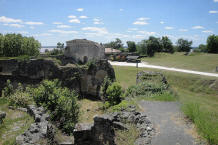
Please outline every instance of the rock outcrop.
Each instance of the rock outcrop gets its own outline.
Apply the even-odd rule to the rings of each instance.
[[[6,113],[1,111],[0,112],[0,124],[3,123],[3,119],[6,117]]]
[[[92,63],[85,65],[81,65],[73,64],[73,59],[66,58],[62,56],[57,59],[60,59],[55,61],[61,61],[62,65],[57,64],[54,60],[56,59],[33,59],[26,61],[20,61],[12,59],[13,60],[0,60],[0,91],[4,86],[7,79],[10,79],[12,83],[16,86],[17,83],[20,82],[25,85],[26,84],[37,84],[44,79],[58,79],[62,81],[63,85],[69,88],[74,89],[82,96],[94,96],[98,97],[99,95],[100,87],[106,75],[113,80],[115,79],[115,74],[113,69],[111,65],[105,60],[98,60]]]
[[[35,121],[35,123],[31,124],[30,128],[21,135],[17,136],[16,139],[16,144],[19,145],[24,145],[28,144],[29,145],[33,145],[40,144],[40,143],[43,139],[49,144],[54,144],[53,140],[54,138],[54,130],[52,126],[48,121],[49,116],[42,107],[36,107],[33,105],[29,105],[27,109],[29,114],[33,116]]]
[[[128,129],[128,126],[126,126],[126,122],[130,123],[135,124],[137,128],[140,132],[139,137],[135,142],[135,145],[141,145],[150,144],[151,142],[151,138],[154,131],[153,127],[151,123],[148,119],[147,116],[135,110],[135,107],[131,106],[128,110],[124,110],[121,112],[116,112],[116,113],[99,116],[94,117],[94,124],[77,124],[73,133],[74,135],[75,141],[75,145],[102,145],[106,144],[111,145],[116,145],[115,140],[115,129],[126,130]]]

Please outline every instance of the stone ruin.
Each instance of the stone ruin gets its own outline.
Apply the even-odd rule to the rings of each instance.
[[[65,49],[64,54],[67,57],[72,57],[78,62],[86,63],[88,61],[92,59],[97,59],[97,60],[106,58],[105,57],[105,50],[103,46],[95,42],[89,40],[83,39],[74,39],[76,40],[67,41],[66,43],[67,45]]]

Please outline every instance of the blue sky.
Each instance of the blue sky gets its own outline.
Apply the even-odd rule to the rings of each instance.
[[[206,40],[209,35],[218,33],[218,0],[0,0],[0,33],[21,33],[26,36],[33,36],[45,46],[52,45],[56,45],[58,41],[63,42],[78,38],[84,38],[98,42],[108,42],[117,38],[119,38],[124,41],[131,40],[138,42],[152,35],[158,37],[167,36],[175,43],[177,39],[182,38],[194,41],[193,42],[193,46],[197,46],[202,43],[205,44]]]

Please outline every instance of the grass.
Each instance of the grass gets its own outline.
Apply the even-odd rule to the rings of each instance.
[[[20,111],[12,110],[8,109],[8,102],[6,99],[2,98],[0,98],[0,110],[6,112],[6,117],[4,120],[3,124],[0,125],[0,145],[14,145],[15,143],[16,136],[17,136],[23,133],[29,128],[31,123],[33,122],[33,118],[31,117],[26,113]]]
[[[183,69],[196,70],[194,71],[210,72],[215,73],[216,67],[217,65],[218,67],[218,54],[199,53],[194,53],[189,56],[183,55],[185,54],[181,52],[177,52],[173,54],[165,53],[157,53],[156,52],[155,57],[147,57],[142,59],[142,61],[148,62],[149,64],[156,65],[164,66],[169,67],[173,67]]]
[[[95,115],[99,115],[103,114],[103,110],[101,108],[103,105],[104,104],[100,101],[92,101],[87,99],[83,99],[78,101],[80,106],[80,112],[79,119],[79,123],[89,123],[93,122],[93,118]]]
[[[218,115],[218,79],[213,77],[209,77],[189,74],[177,72],[167,71],[153,69],[143,68],[139,68],[138,72],[143,70],[150,71],[158,71],[164,74],[172,89],[176,92],[179,97],[179,101],[183,104],[183,109],[182,109],[187,116],[192,119],[198,129],[199,133],[205,138],[207,139],[209,143],[214,145],[218,143]],[[113,66],[115,71],[117,81],[125,88],[132,85],[136,84],[136,73],[137,71],[135,67],[129,67]],[[200,106],[196,109],[195,107],[192,108],[193,105]],[[192,110],[192,113],[186,113]]]
[[[135,125],[133,124],[128,124],[128,130],[116,130],[115,133],[116,137],[115,138],[115,143],[118,145],[134,145],[135,140],[139,137],[139,131],[137,130]]]

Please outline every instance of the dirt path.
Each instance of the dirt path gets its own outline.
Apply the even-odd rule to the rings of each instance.
[[[181,69],[166,67],[161,66],[151,65],[144,63],[140,63],[139,62],[138,67],[147,68],[159,69],[163,70],[174,71],[186,73],[195,74],[207,76],[218,77],[218,74],[212,73],[202,72],[189,70]],[[132,66],[136,67],[136,63],[119,62],[113,62],[109,61],[109,62],[111,65],[124,66]]]
[[[152,141],[152,145],[192,145],[201,144],[196,140],[197,136],[197,133],[195,132],[193,124],[189,123],[187,123],[184,119],[184,115],[181,113],[180,108],[180,104],[177,102],[169,102],[149,101],[144,101],[144,100],[139,102],[140,107],[145,113],[149,118],[154,125],[154,127],[156,130],[156,134],[153,138]]]

